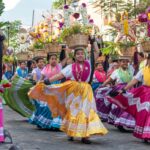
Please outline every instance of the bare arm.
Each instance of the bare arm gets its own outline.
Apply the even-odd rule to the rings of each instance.
[[[37,78],[36,73],[33,73],[33,80],[36,81],[37,81]]]
[[[97,60],[99,56],[99,49],[97,43],[97,42],[92,43],[94,44],[94,56],[95,60]]]
[[[16,72],[13,77],[12,76],[11,80],[12,82],[17,75]]]
[[[136,79],[132,79],[134,80],[130,81],[124,89],[127,90],[134,86],[134,85],[138,83],[138,80]]]
[[[49,79],[50,82],[52,82],[63,79],[65,76],[61,73],[58,74],[50,78]]]
[[[102,84],[102,86],[106,86],[108,84],[113,81],[110,77]]]
[[[65,51],[65,56],[66,56],[61,62],[62,67],[64,67],[66,64],[69,57],[68,55],[69,51],[70,50],[66,48]]]
[[[45,75],[42,74],[41,79],[40,77],[40,81],[44,80],[45,76]]]

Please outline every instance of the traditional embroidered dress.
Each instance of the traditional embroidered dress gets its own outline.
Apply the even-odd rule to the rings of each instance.
[[[93,77],[93,81],[92,86],[93,90],[96,90],[106,79],[106,75],[105,71],[101,71],[101,72],[97,70],[95,70]]]
[[[96,107],[95,100],[93,96],[92,87],[87,83],[88,81],[89,83],[91,70],[90,69],[90,63],[86,60],[83,65],[83,66],[77,63],[76,63],[69,65],[61,71],[62,73],[65,77],[70,79],[70,81],[66,81],[65,83],[47,86],[41,83],[37,85],[29,92],[29,96],[33,98],[38,98],[41,100],[46,101],[51,109],[53,116],[58,116],[60,115],[63,119],[61,129],[63,131],[69,136],[74,137],[88,137],[93,134],[99,134],[104,135],[108,132],[101,122],[96,112]]]
[[[144,69],[140,71],[139,72],[135,77],[138,81],[143,81],[143,86],[136,88],[135,88],[131,90],[125,94],[119,95],[113,98],[110,98],[109,100],[117,105],[131,114],[135,117],[136,123],[134,130],[134,136],[138,138],[150,140],[150,67],[146,66],[148,67],[144,67]]]
[[[135,121],[133,117],[129,114],[121,109],[116,105],[115,104],[111,104],[108,100],[107,96],[109,92],[113,89],[113,90],[118,89],[118,90],[123,88],[126,84],[128,82],[132,79],[132,72],[129,70],[128,69],[126,70],[125,71],[120,68],[116,70],[115,70],[111,76],[110,75],[111,79],[116,80],[117,84],[117,86],[109,88],[99,88],[96,92],[96,101],[98,112],[101,118],[111,124],[115,124],[113,125],[118,126],[120,125],[129,128],[134,128],[135,126]]]
[[[54,118],[53,119],[52,114],[46,102],[39,101],[35,100],[34,102],[35,108],[36,106],[36,110],[33,114],[29,120],[29,122],[36,125],[41,128],[46,129],[59,129],[61,125],[62,120],[61,119],[60,117]],[[49,78],[60,72],[61,68],[61,65],[56,65],[52,71],[52,69],[50,65],[49,64],[42,70],[41,70],[38,68],[34,69],[32,73],[35,73],[37,77],[37,80],[40,80],[42,74],[48,78]],[[61,82],[57,81],[52,84],[55,84],[59,83]]]

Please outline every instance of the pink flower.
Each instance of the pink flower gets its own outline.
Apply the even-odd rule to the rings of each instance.
[[[150,7],[148,7],[146,11],[146,13],[150,13]]]
[[[82,3],[82,7],[86,8],[84,7],[86,7],[86,3]]]
[[[93,21],[95,20],[91,19],[90,18],[89,23],[93,24],[95,22]]]
[[[80,14],[78,13],[74,13],[73,16],[76,20],[77,19],[80,17]]]
[[[64,9],[69,9],[69,6],[68,5],[64,5]]]
[[[62,28],[64,24],[65,23],[59,22],[59,27]]]
[[[148,20],[147,15],[146,13],[141,13],[140,15],[139,13],[138,20],[140,22],[147,22],[147,18]]]

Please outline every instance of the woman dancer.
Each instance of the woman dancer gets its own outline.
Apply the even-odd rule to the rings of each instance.
[[[130,81],[126,87],[125,87],[120,91],[119,92],[113,91],[110,94],[110,95],[115,98],[108,99],[112,102],[116,104],[120,107],[128,112],[133,115],[136,121],[136,124],[134,130],[134,136],[138,138],[143,139],[146,141],[149,141],[150,139],[150,55],[149,53],[147,60],[147,65],[141,70],[138,73],[131,82]],[[129,89],[139,82],[139,81],[143,82],[143,86],[130,90]],[[130,92],[126,92],[127,89]],[[123,93],[124,94],[119,94],[119,93]]]
[[[108,101],[107,96],[107,95],[112,88],[113,87],[105,87],[103,88],[99,88],[95,93],[96,101],[98,112],[100,116],[103,120],[109,122],[107,123],[113,124],[118,127],[119,130],[123,132],[125,132],[124,128],[122,127],[133,128],[134,128],[135,124],[134,118],[129,114],[125,112],[114,104],[112,104]],[[105,86],[113,81],[115,81],[117,88],[122,89],[128,82],[132,80],[133,74],[133,72],[129,69],[128,68],[128,62],[129,62],[128,58],[124,57],[121,57],[120,60],[120,67],[112,73],[112,74],[103,84],[103,86]]]
[[[29,92],[29,96],[33,98],[35,98],[39,97],[39,99],[48,102],[49,107],[50,107],[54,117],[55,116],[61,115],[63,119],[61,129],[63,131],[69,136],[69,140],[72,141],[74,140],[74,137],[79,137],[81,138],[83,143],[88,144],[92,143],[89,139],[90,136],[94,134],[99,134],[104,135],[108,132],[101,122],[96,112],[97,112],[96,107],[95,100],[93,96],[92,88],[91,87],[88,83],[90,79],[91,69],[90,62],[86,60],[85,59],[85,53],[83,48],[78,46],[75,50],[75,63],[70,65],[69,65],[65,68],[58,74],[48,79],[47,82],[53,82],[61,79],[65,77],[66,78],[70,79],[71,80],[65,82],[65,83],[55,85],[47,86],[46,86],[42,83],[41,83],[36,86]]]
[[[35,102],[36,110],[32,116],[29,121],[34,124],[35,124],[40,128],[45,129],[49,129],[58,130],[60,128],[61,122],[61,117],[53,118],[50,110],[46,102],[37,102],[37,101]],[[65,65],[66,59],[66,58],[61,62],[63,63],[58,64],[57,61],[57,54],[55,53],[49,53],[48,58],[49,62],[50,63],[46,65],[42,71],[40,71],[36,67],[35,72],[36,70],[36,75],[33,75],[34,80],[35,79],[39,79],[37,81],[50,78],[59,73],[60,73],[62,66]],[[52,83],[53,84],[57,84],[61,82],[58,80]],[[38,66],[40,65],[40,61],[38,61]],[[37,72],[38,70],[39,72]]]

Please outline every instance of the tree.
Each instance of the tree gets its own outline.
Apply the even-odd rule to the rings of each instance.
[[[4,0],[0,0],[0,16],[1,16],[5,7],[3,1]]]
[[[65,3],[67,4],[71,4],[72,2],[76,2],[80,0],[55,0],[52,5],[54,5],[52,6],[56,9],[58,9],[62,8]]]
[[[127,12],[131,12],[130,11],[133,6],[133,4],[132,0],[128,0],[128,2],[127,2],[124,0],[95,0],[97,1],[93,2],[93,6],[97,9],[97,12],[102,14],[104,16],[108,16],[110,18],[114,17],[115,14],[119,12],[122,12],[126,10]]]
[[[14,48],[14,49],[18,48],[19,44],[18,46],[18,33],[20,29],[22,24],[20,20],[16,20],[12,22],[7,22],[3,28],[2,28],[6,37],[6,38],[8,45],[9,46]]]

